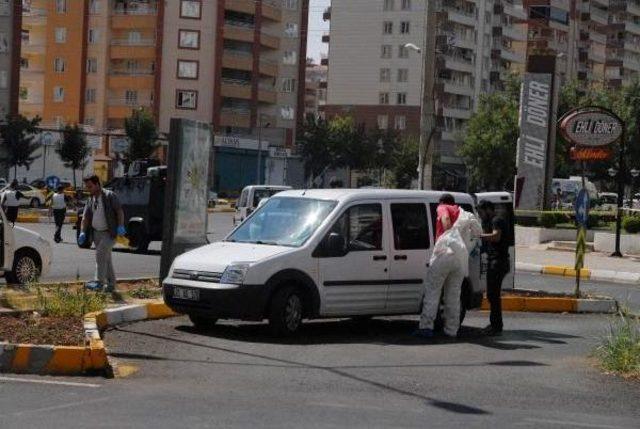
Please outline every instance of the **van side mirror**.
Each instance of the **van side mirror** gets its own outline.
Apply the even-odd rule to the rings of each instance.
[[[328,235],[325,248],[326,250],[326,255],[330,257],[338,257],[343,256],[347,253],[346,248],[346,241],[343,235],[333,232]]]

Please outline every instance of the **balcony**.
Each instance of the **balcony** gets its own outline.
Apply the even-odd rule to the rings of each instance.
[[[253,43],[255,30],[253,24],[238,21],[226,20],[223,29],[223,37],[226,39]]]
[[[132,41],[127,39],[116,39],[111,42],[110,54],[112,59],[130,59],[134,58],[143,59],[155,59],[156,55],[155,39],[141,39],[136,41]]]
[[[590,11],[590,19],[594,22],[601,25],[608,25],[608,13],[605,11],[591,6]]]
[[[503,1],[502,6],[503,4],[503,10],[506,15],[510,16],[519,20],[526,20],[527,16],[526,12],[521,1],[515,1],[512,3],[506,2],[508,1]]]
[[[518,27],[514,26],[502,26],[502,35],[507,38],[512,40],[521,41],[526,41],[527,37],[526,32],[522,29]]]
[[[637,53],[640,53],[640,44],[638,43],[627,41],[625,41],[624,44],[624,49],[630,51]]]
[[[601,33],[597,33],[592,30],[592,31],[589,32],[589,40],[601,44],[605,45],[607,41],[607,37],[606,34]]]
[[[441,135],[440,139],[443,141],[459,141],[461,136],[462,136],[463,132],[462,130],[443,130],[442,132],[441,130]]]
[[[640,2],[629,0],[627,3],[627,11],[631,14],[636,16],[640,16]]]
[[[465,49],[474,50],[476,46],[476,43],[474,39],[470,38],[464,38],[460,35],[456,34],[453,39],[453,43],[452,44],[457,47]]]
[[[513,63],[524,63],[525,59],[525,55],[509,49],[503,47],[499,50],[500,52],[500,57],[505,60],[509,61]]]
[[[227,107],[222,107],[220,115],[220,126],[226,127],[227,126],[234,127],[247,128],[251,128],[251,115],[250,110],[246,109],[239,109]]]
[[[146,71],[140,70],[133,71],[117,70],[112,70],[109,74],[109,88],[115,90],[125,90],[133,88],[138,89],[146,89],[150,90],[154,88],[155,80],[154,72],[150,70]]]
[[[156,27],[157,23],[157,9],[154,7],[139,7],[131,9],[117,8],[112,10],[111,27],[114,29],[152,29]]]
[[[46,43],[43,41],[29,41],[27,42],[23,41],[21,45],[21,52],[24,54],[44,54],[46,51]]]
[[[23,11],[22,16],[23,20],[23,24],[25,27],[32,26],[37,26],[46,25],[47,21],[47,10],[43,8],[42,9],[38,8],[32,8],[28,11]]]
[[[463,108],[448,107],[442,108],[442,116],[446,117],[469,120],[473,112],[469,109]]]
[[[278,22],[282,22],[282,10],[279,2],[275,0],[263,0],[262,5],[261,13],[263,18],[273,21]]]
[[[571,5],[569,0],[550,0],[550,6],[565,11],[569,12],[571,9]]]
[[[600,5],[604,7],[608,8],[610,4],[610,1],[608,0],[592,0],[592,2]]]
[[[260,59],[259,70],[261,75],[273,77],[277,77],[278,73],[278,64],[277,62],[264,59]]]
[[[473,61],[458,57],[445,57],[444,62],[443,68],[451,70],[469,73],[474,73],[474,66]]]
[[[263,30],[260,34],[260,42],[262,46],[276,50],[280,48],[280,37],[277,36],[269,33]]]
[[[623,66],[625,69],[632,70],[637,72],[640,71],[640,59],[637,58],[633,58],[625,57],[623,61]]]
[[[243,13],[251,15],[255,15],[256,11],[256,2],[252,0],[225,0],[225,10]]]
[[[19,99],[19,105],[22,106],[35,106],[42,105],[43,103],[43,98],[41,97],[29,97],[25,99]]]
[[[122,98],[111,98],[108,100],[107,113],[108,119],[124,119],[130,117],[132,113],[132,111],[140,107],[153,108],[153,103],[149,100],[133,100]]]
[[[475,14],[447,7],[445,7],[442,12],[446,17],[447,20],[466,26],[475,27]]]
[[[589,50],[589,60],[590,60],[596,63],[604,64],[606,61],[606,57],[604,53],[600,52],[597,51],[592,48],[590,49]]]
[[[473,96],[474,91],[472,86],[470,84],[466,84],[462,82],[457,82],[449,80],[441,80],[440,83],[442,86],[442,88],[445,93],[461,95],[466,96]]]
[[[42,67],[31,67],[27,68],[20,68],[20,73],[21,77],[42,77],[40,76],[44,74],[44,68]]]
[[[223,97],[250,100],[252,97],[252,90],[251,81],[237,80],[238,79],[221,78],[221,94]]]
[[[626,22],[625,26],[625,30],[634,34],[639,35],[640,35],[640,24],[635,23],[631,22]]]
[[[273,85],[260,85],[258,93],[258,101],[263,103],[276,104],[277,102],[277,92]]]
[[[223,52],[222,61],[222,66],[225,68],[248,71],[253,71],[253,56],[252,52],[241,51],[229,49],[225,49]]]

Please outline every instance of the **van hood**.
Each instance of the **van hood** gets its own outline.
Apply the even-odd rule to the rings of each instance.
[[[217,242],[190,251],[181,255],[175,259],[173,266],[174,269],[221,273],[225,270],[227,266],[233,263],[249,263],[263,260],[278,255],[291,252],[295,250],[295,248],[280,246],[262,245],[247,243],[223,242]]]

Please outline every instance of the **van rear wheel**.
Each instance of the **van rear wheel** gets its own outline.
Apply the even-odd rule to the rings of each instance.
[[[272,330],[275,335],[285,337],[294,335],[299,329],[302,324],[303,316],[303,296],[299,290],[294,287],[286,287],[277,291],[273,297],[269,311],[269,323]]]

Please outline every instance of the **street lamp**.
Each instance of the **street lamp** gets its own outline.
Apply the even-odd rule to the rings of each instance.
[[[616,221],[616,227],[615,250],[611,255],[613,257],[621,257],[623,256],[620,250],[621,221],[622,211],[622,194],[624,191],[624,185],[619,185],[624,182],[622,182],[622,171],[620,171],[612,167],[607,170],[609,176],[613,178],[617,176],[618,184],[617,212]]]
[[[262,115],[259,116],[257,132],[258,143],[257,166],[257,184],[260,185],[262,184],[262,176],[261,172],[262,156],[261,157],[262,149],[261,132],[263,127],[266,128],[270,127],[271,123],[269,122],[263,125],[262,120]]]

